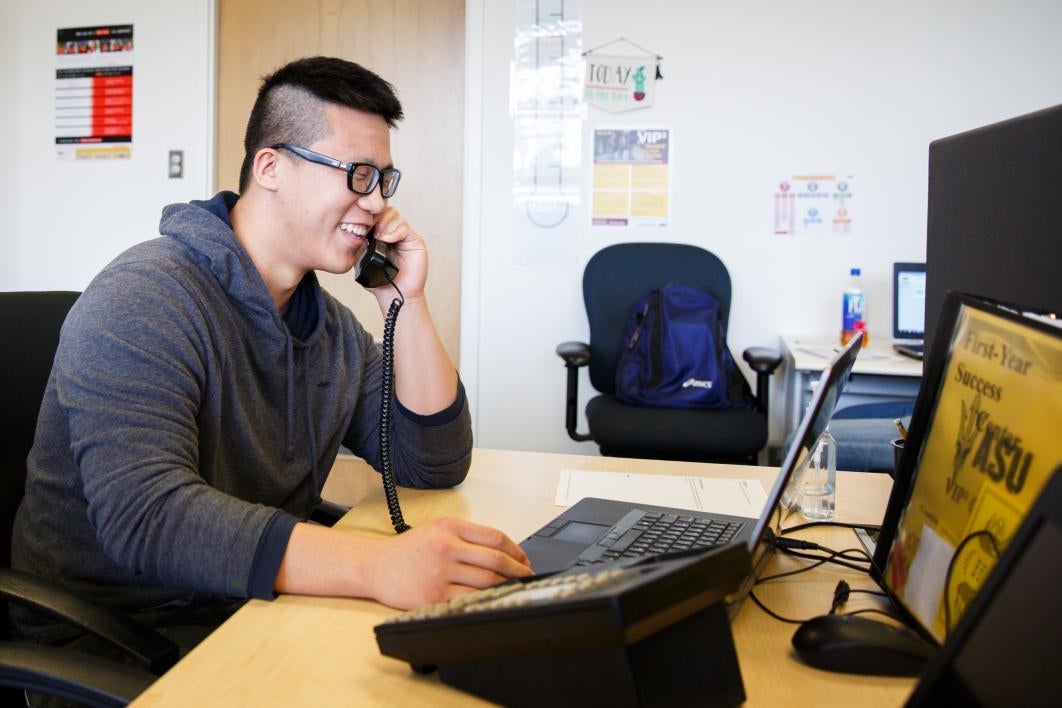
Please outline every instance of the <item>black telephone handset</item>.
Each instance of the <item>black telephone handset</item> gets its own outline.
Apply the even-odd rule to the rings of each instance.
[[[390,261],[390,250],[387,244],[377,240],[373,236],[371,229],[367,236],[367,243],[366,250],[356,266],[355,275],[355,280],[365,288],[376,288],[392,282],[394,277],[398,272],[398,268]]]
[[[381,477],[391,520],[397,534],[412,528],[404,521],[399,504],[394,477],[393,452],[391,438],[392,401],[394,396],[394,372],[393,347],[394,331],[398,313],[405,299],[393,281],[399,270],[391,261],[387,244],[376,240],[370,231],[367,237],[366,250],[356,267],[355,280],[365,288],[374,288],[390,284],[399,295],[392,302],[385,320],[382,346],[383,360],[381,402],[379,430],[381,465]]]

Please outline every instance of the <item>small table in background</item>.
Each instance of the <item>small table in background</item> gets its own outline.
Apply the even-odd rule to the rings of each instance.
[[[892,348],[891,341],[870,339],[870,343],[859,354],[848,384],[837,406],[837,411],[855,404],[901,400],[914,400],[919,390],[923,367],[921,361],[898,354]],[[811,382],[819,380],[822,371],[841,348],[837,337],[806,335],[782,335],[785,360],[785,380],[786,400],[784,437],[796,428],[811,397]]]

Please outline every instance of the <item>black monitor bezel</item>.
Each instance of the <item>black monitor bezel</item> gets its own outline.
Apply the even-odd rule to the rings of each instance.
[[[1014,609],[999,602],[1002,588],[1010,582],[1013,572],[1025,563],[1027,552],[1040,535],[1050,527],[1057,531],[1062,528],[1062,465],[1058,465],[1049,478],[1029,513],[973,600],[923,674],[907,704],[908,708],[960,703],[976,702],[978,697],[963,680],[962,672],[956,670],[956,663],[962,656],[969,640],[975,637],[982,626],[982,621],[992,615]],[[1026,652],[1024,658],[1031,659],[1038,648],[1019,642],[1013,649]]]
[[[949,348],[963,307],[968,307],[1019,323],[1023,326],[1059,337],[1058,328],[1023,315],[1030,312],[1049,314],[1041,310],[990,300],[964,293],[948,290],[941,310],[939,322],[925,367],[902,454],[897,468],[871,565],[870,576],[884,591],[907,623],[935,646],[941,644],[934,636],[894,593],[884,576],[890,551],[897,533],[899,521],[910,500],[921,450],[934,418],[937,401],[949,360]]]
[[[923,332],[914,332],[901,330],[899,326],[899,278],[901,273],[926,273],[926,264],[915,262],[898,262],[893,264],[892,294],[893,314],[892,320],[893,326],[893,339],[898,340],[924,340],[924,317],[923,319]]]

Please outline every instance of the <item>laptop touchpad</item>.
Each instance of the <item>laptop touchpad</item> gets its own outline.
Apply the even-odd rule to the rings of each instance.
[[[568,523],[551,538],[588,545],[593,542],[610,527],[573,521]]]

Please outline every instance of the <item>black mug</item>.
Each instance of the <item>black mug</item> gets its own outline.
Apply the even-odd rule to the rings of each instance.
[[[893,451],[893,469],[889,474],[894,478],[899,470],[902,457],[905,446],[905,438],[900,437],[890,441]]]

